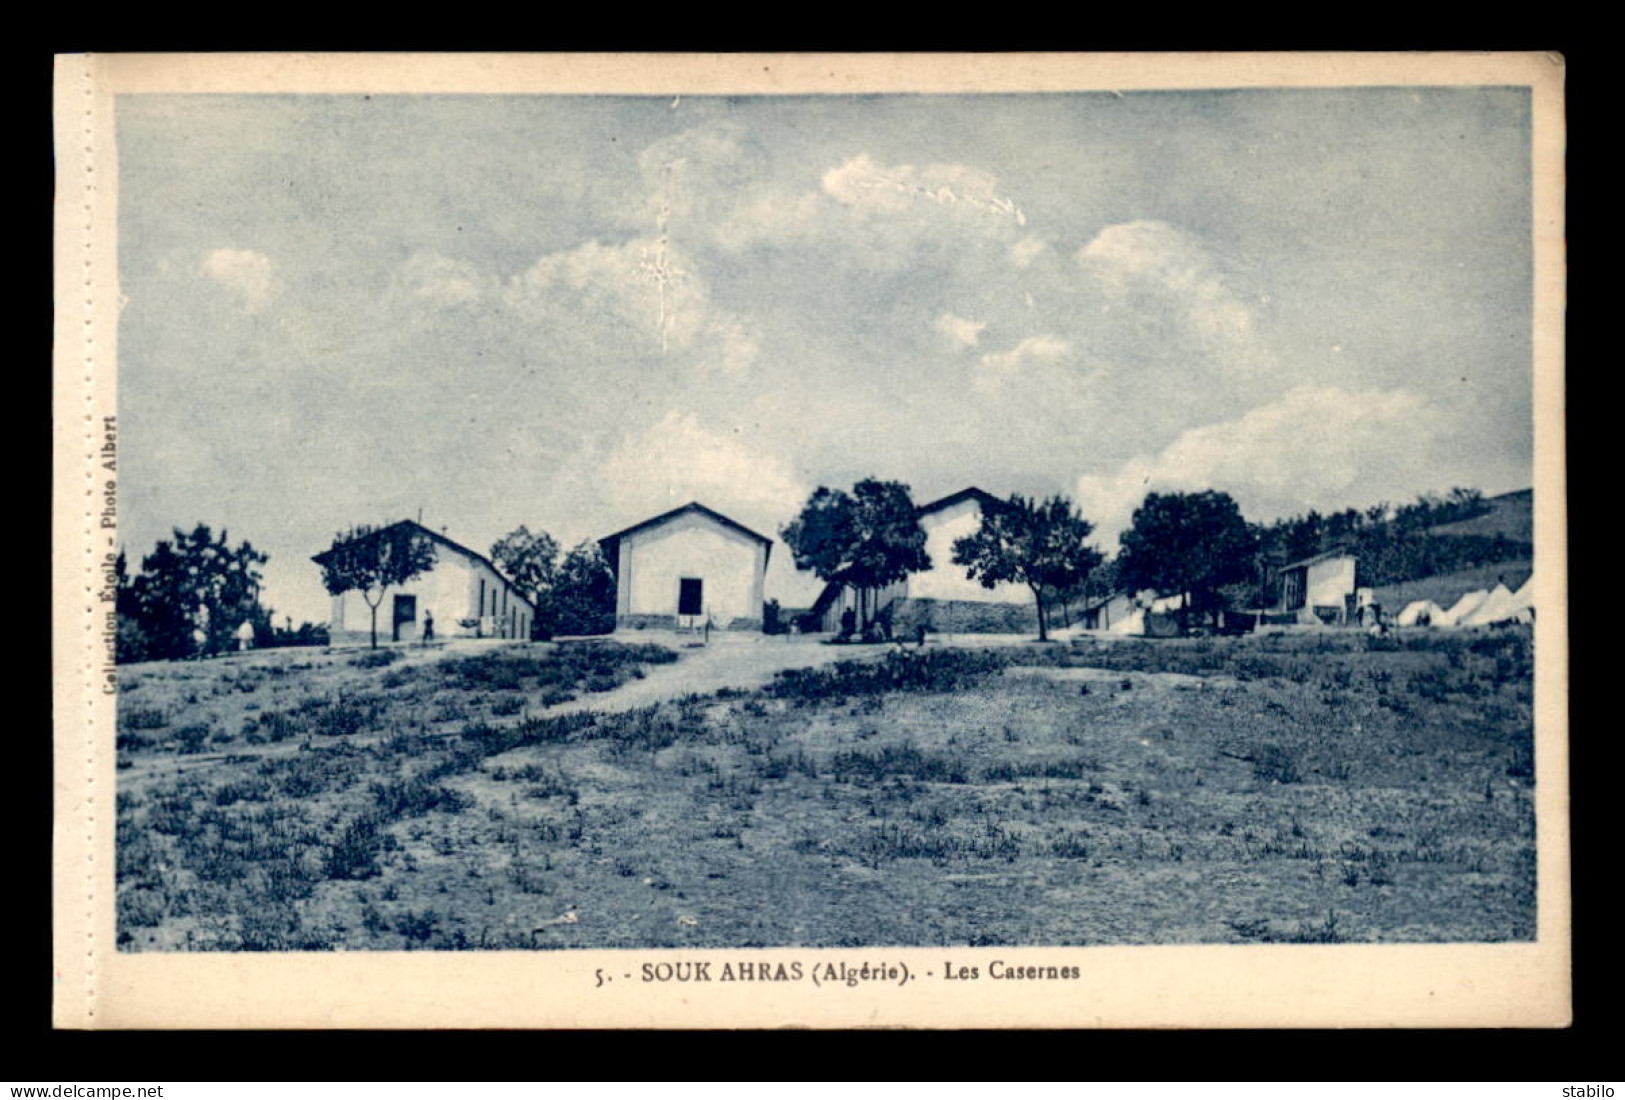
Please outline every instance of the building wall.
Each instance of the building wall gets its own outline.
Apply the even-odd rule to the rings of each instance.
[[[620,542],[617,585],[617,625],[627,626],[701,625],[708,619],[718,628],[760,629],[763,602],[762,589],[767,550],[766,545],[698,514],[688,513],[655,527],[626,536]],[[680,624],[677,619],[679,583],[682,578],[699,578],[702,584],[702,613],[690,623],[687,618]]]
[[[1025,604],[991,602],[986,600],[949,600],[923,599],[910,596],[896,601],[893,612],[893,637],[905,639],[914,634],[921,624],[932,633],[1030,633],[1036,636],[1037,628],[1036,612],[1030,600]]]
[[[976,532],[981,524],[981,509],[976,499],[967,499],[947,508],[920,516],[920,523],[926,534],[926,549],[933,567],[865,596],[866,607],[882,609],[895,601],[922,601],[937,605],[935,615],[954,605],[982,603],[999,608],[1015,607],[1031,618],[1035,616],[1032,593],[1025,585],[1005,582],[990,589],[967,577],[965,567],[953,563],[953,542]],[[857,609],[859,596],[855,589],[845,588],[827,605],[822,616],[822,630],[838,632],[844,611]],[[963,621],[1007,622],[1013,617],[1002,610],[985,616],[961,615]],[[980,632],[1006,632],[1003,626],[980,628]],[[977,632],[979,628],[960,625],[954,629],[965,632]]]
[[[1308,607],[1325,606],[1343,607],[1345,598],[1355,591],[1356,558],[1350,556],[1341,556],[1312,564],[1306,568],[1306,603]]]
[[[417,604],[412,622],[402,624],[398,641],[419,642],[426,613],[433,614],[436,638],[469,637],[527,638],[533,610],[501,576],[483,563],[437,545],[435,567],[404,585],[391,587],[385,594],[377,612],[378,637],[381,644],[395,640],[393,629],[395,600],[401,596],[415,596]],[[370,643],[371,613],[362,594],[352,591],[333,597],[330,627],[332,645]],[[479,606],[483,590],[484,607]]]
[[[1119,593],[1087,613],[1082,618],[1085,629],[1107,630],[1131,616],[1137,607],[1134,597],[1127,593]]]
[[[981,510],[976,499],[966,499],[948,508],[922,516],[920,522],[927,535],[926,549],[932,563],[932,570],[912,575],[906,580],[906,593],[910,598],[998,603],[1032,604],[1032,596],[1024,585],[1010,583],[1000,584],[991,589],[983,587],[979,581],[967,578],[965,567],[953,563],[953,544],[955,540],[974,534],[980,528]]]

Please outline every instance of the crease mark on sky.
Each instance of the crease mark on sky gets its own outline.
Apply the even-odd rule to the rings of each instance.
[[[668,224],[670,213],[670,177],[672,169],[686,162],[687,157],[668,162],[663,166],[660,202],[657,213],[657,237],[653,257],[647,247],[640,249],[641,260],[639,267],[656,287],[658,295],[658,324],[660,333],[662,355],[668,351],[670,326],[667,308],[667,287],[684,277],[686,273],[671,266],[667,257],[667,248],[669,240]]]

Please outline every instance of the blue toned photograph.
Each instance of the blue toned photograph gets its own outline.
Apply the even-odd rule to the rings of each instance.
[[[712,96],[123,94],[118,97],[117,563],[117,936],[124,953],[1527,942],[1536,939],[1534,226],[1530,88],[1414,86],[954,94]]]

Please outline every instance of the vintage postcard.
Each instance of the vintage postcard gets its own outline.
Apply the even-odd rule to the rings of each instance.
[[[60,1027],[1563,1027],[1570,1019],[1563,301],[1563,58],[1538,54],[873,55],[76,55],[59,57],[55,490],[56,1021]]]

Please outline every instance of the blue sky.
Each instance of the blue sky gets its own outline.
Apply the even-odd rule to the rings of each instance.
[[[1531,484],[1529,100],[1520,88],[1400,88],[959,96],[684,97],[410,96],[122,96],[117,108],[120,192],[122,539],[136,557],[173,526],[206,522],[271,552],[266,596],[279,612],[320,621],[327,606],[311,556],[349,524],[415,516],[480,550],[521,522],[573,544],[694,498],[773,535],[814,487],[874,475],[907,481],[922,501],[965,487],[1072,495],[1108,547],[1148,489],[1224,488],[1252,519],[1396,499],[1462,484],[1497,493]],[[795,605],[812,589],[779,550],[768,591]]]

